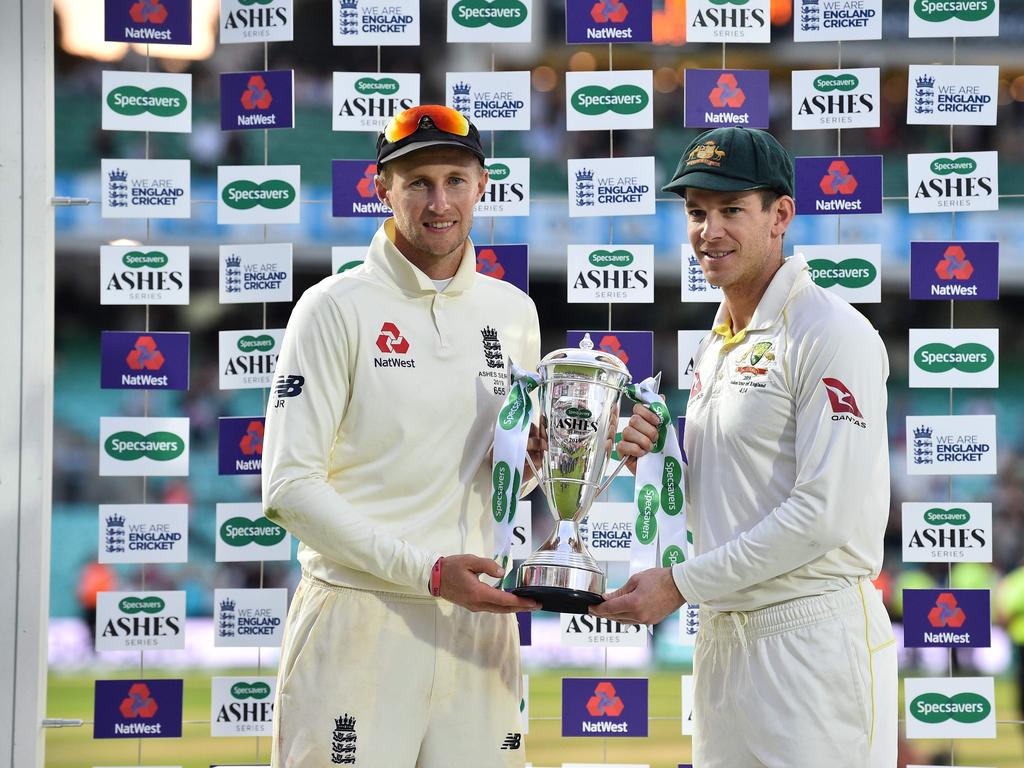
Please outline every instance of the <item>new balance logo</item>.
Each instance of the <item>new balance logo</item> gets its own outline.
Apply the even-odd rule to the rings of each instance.
[[[518,750],[521,748],[522,738],[522,734],[518,732],[509,732],[506,736],[500,748],[502,750]]]
[[[279,408],[284,407],[286,398],[294,398],[302,393],[305,380],[304,376],[292,374],[282,374],[275,379],[274,388],[274,394],[277,399],[274,405],[275,408]]]

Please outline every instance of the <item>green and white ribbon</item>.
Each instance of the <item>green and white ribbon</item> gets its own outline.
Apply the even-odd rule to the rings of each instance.
[[[514,528],[514,520],[527,450],[533,405],[530,395],[539,385],[540,380],[537,374],[510,364],[509,383],[509,392],[496,420],[494,432],[490,505],[494,520],[494,559],[507,570]]]
[[[645,404],[661,418],[657,441],[651,452],[639,459],[636,466],[635,489],[636,518],[633,525],[630,553],[630,574],[657,565],[669,567],[690,557],[684,502],[682,454],[669,410],[657,393],[658,381],[653,377],[640,382],[626,386],[626,395],[635,402]]]

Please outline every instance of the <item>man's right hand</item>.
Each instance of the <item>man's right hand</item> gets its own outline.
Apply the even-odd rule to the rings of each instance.
[[[490,586],[480,581],[480,575],[484,574],[497,578],[504,577],[504,570],[493,560],[469,554],[445,556],[441,572],[440,596],[473,612],[483,611],[497,613],[510,613],[537,610],[541,607],[539,603],[519,597],[511,593]]]
[[[627,425],[623,430],[621,439],[615,448],[621,457],[630,457],[626,465],[635,475],[637,459],[651,452],[658,439],[658,430],[661,418],[643,403],[635,403],[633,413]]]

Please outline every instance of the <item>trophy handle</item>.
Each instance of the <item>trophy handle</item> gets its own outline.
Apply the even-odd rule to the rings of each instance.
[[[528,450],[525,455],[527,462],[529,465],[539,486],[547,501],[551,510],[555,510],[556,508],[554,501],[549,494],[547,486],[543,481],[543,477],[538,468],[534,463]]]
[[[627,462],[629,457],[623,457],[612,472],[607,479],[599,488],[596,495],[599,496],[603,494],[608,488],[612,482],[624,467]]]

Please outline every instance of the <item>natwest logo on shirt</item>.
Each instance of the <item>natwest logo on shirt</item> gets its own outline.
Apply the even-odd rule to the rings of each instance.
[[[573,44],[604,42],[652,42],[652,0],[567,0],[565,5],[566,11],[566,43]]]
[[[999,296],[998,271],[999,242],[958,242],[938,241],[934,242],[914,241],[911,245],[910,257],[911,261],[910,298],[929,300],[996,300]]]
[[[191,26],[191,3],[187,0],[104,0],[104,40],[110,42],[154,43],[188,45],[192,43]]]
[[[386,356],[374,358],[374,368],[415,368],[415,362],[414,358],[396,357],[408,355],[410,348],[410,343],[395,323],[387,321],[382,324],[375,342],[376,348]]]

